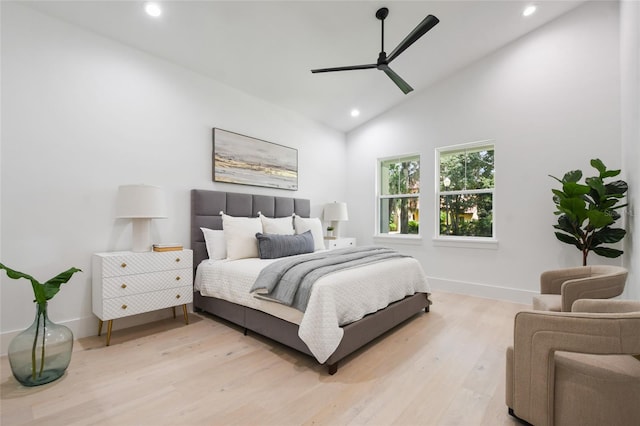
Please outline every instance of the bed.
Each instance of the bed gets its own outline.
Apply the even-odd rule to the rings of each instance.
[[[224,281],[225,273],[219,266],[231,267],[235,261],[230,262],[209,260],[202,228],[221,231],[223,221],[222,212],[233,217],[257,217],[259,213],[270,218],[290,217],[295,214],[303,218],[310,218],[310,201],[305,199],[194,189],[191,193],[191,244],[194,260],[194,310],[206,312],[243,327],[245,334],[250,330],[315,358],[322,364],[327,366],[329,374],[335,374],[341,360],[371,341],[422,311],[429,312],[430,301],[427,280],[421,290],[404,296],[380,309],[375,310],[355,321],[339,325],[340,338],[331,349],[330,353],[319,357],[316,348],[309,338],[309,330],[314,333],[312,322],[304,320],[311,315],[308,310],[297,318],[292,308],[285,307],[284,311],[273,302],[258,301],[251,294],[241,299],[228,297],[223,291],[218,294],[204,289],[204,282]],[[249,272],[261,261],[257,259],[243,259],[242,268]],[[319,297],[321,286],[316,285],[312,291],[312,297]],[[402,258],[392,262],[418,262],[411,258]],[[368,267],[381,268],[380,263]],[[405,267],[402,263],[398,263],[394,267]],[[345,271],[343,279],[348,276],[349,271]],[[419,265],[418,270],[424,275]]]

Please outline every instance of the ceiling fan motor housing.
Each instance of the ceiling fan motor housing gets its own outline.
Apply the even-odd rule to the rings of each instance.
[[[381,7],[383,8],[378,9],[376,13],[376,18],[381,19],[379,20],[384,20],[388,15],[389,10],[385,7]]]

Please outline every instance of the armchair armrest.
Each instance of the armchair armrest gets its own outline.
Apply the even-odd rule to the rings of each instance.
[[[596,275],[576,280],[570,280],[566,281],[561,285],[562,305],[562,311],[570,312],[574,302],[579,299],[607,299],[615,297],[621,294],[624,290],[626,278],[625,274],[619,275]]]
[[[640,312],[617,314],[593,314],[564,312],[521,311],[515,317],[512,381],[513,397],[512,402],[514,411],[520,418],[539,426],[552,424],[553,412],[554,352],[559,350],[563,351],[599,354],[634,354],[640,352]]]
[[[572,304],[571,311],[574,312],[609,313],[640,312],[640,301],[630,300],[593,299],[581,299],[576,301]]]
[[[541,294],[561,294],[562,284],[568,280],[589,277],[591,274],[589,267],[577,267],[573,268],[569,268],[545,271],[540,275],[540,290]]]

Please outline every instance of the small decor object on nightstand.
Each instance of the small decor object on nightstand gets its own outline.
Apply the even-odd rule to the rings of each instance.
[[[16,279],[24,278],[30,281],[33,289],[37,310],[35,320],[30,327],[13,338],[9,344],[8,355],[11,369],[14,376],[22,385],[31,387],[48,383],[56,380],[64,374],[70,362],[73,345],[73,335],[70,329],[63,325],[53,323],[49,320],[47,311],[48,301],[58,293],[61,284],[68,282],[75,273],[82,270],[75,268],[71,268],[61,273],[44,283],[39,282],[31,276],[11,269],[0,263],[0,268],[5,270],[9,278]]]
[[[179,251],[183,250],[183,246],[179,244],[154,244],[153,247],[153,251],[158,252],[175,251]]]
[[[334,227],[330,226],[328,226],[327,229],[327,238],[335,238],[334,235]]]

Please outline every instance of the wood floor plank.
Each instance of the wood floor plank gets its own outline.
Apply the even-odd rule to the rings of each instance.
[[[81,339],[76,342],[70,368],[61,380],[35,388],[24,388],[12,377],[6,356],[0,360],[0,424],[5,425],[186,425],[194,424],[321,425],[347,424],[404,425],[517,425],[504,406],[505,350],[511,344],[514,314],[528,306],[443,292],[433,294],[434,303],[430,313],[418,315],[344,360],[335,376],[331,376],[313,359],[260,336],[243,334],[240,328],[208,315],[190,314],[191,325],[169,319],[113,332],[111,346],[104,346],[104,336]]]

